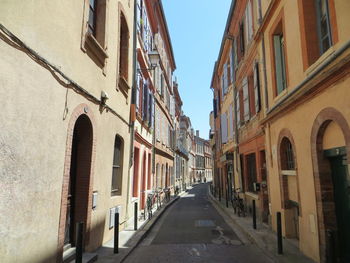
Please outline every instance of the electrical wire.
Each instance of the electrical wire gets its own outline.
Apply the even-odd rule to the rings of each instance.
[[[3,24],[0,23],[0,38],[5,42],[15,48],[22,51],[28,55],[32,59],[39,64],[51,72],[56,80],[64,87],[73,89],[77,93],[83,96],[90,101],[103,107],[116,116],[127,125],[130,127],[130,123],[126,120],[112,108],[106,104],[102,103],[102,101],[89,92],[74,81],[65,74],[56,66],[51,63],[34,50],[27,45],[6,28]]]

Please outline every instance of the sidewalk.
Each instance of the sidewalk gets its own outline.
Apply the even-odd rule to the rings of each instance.
[[[171,200],[166,204],[157,210],[157,208],[153,209],[153,217],[149,220],[143,220],[143,216],[140,220],[140,213],[139,215],[138,228],[135,232],[133,222],[133,217],[128,222],[128,226],[123,230],[119,232],[119,253],[114,255],[113,250],[114,239],[112,239],[106,243],[96,251],[98,258],[96,262],[107,263],[114,263],[121,262],[140,244],[143,239],[166,210],[183,195],[187,192],[182,192],[177,196],[171,196]]]
[[[287,263],[315,263],[314,261],[308,258],[302,254],[296,244],[291,240],[283,238],[283,254],[278,256],[277,252],[277,236],[275,232],[270,228],[267,225],[257,222],[257,228],[258,229],[254,230],[252,224],[252,217],[248,216],[244,217],[239,217],[235,214],[230,202],[228,208],[226,208],[226,203],[225,199],[221,199],[221,203],[211,194],[209,188],[208,194],[216,208],[222,211],[231,219],[234,224],[239,230],[247,235],[248,239],[254,243],[266,253],[270,258],[276,262]]]

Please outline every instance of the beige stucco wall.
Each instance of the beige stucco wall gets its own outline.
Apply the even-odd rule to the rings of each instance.
[[[342,113],[348,122],[350,122],[350,110],[348,103],[350,79],[348,78],[329,88],[306,103],[298,106],[297,108],[271,124],[270,129],[272,161],[268,160],[268,165],[270,184],[270,196],[272,212],[272,225],[276,230],[276,212],[281,210],[281,204],[278,163],[277,148],[278,139],[280,131],[285,128],[291,132],[295,143],[297,166],[297,174],[299,178],[299,183],[301,214],[299,218],[300,230],[300,248],[302,252],[316,260],[319,260],[318,240],[317,219],[315,192],[315,188],[311,155],[311,147],[310,143],[311,137],[311,131],[314,121],[321,110],[327,107],[331,107]],[[330,138],[328,137],[328,144],[334,145],[339,143],[339,139]],[[333,131],[340,128],[329,126]],[[314,228],[316,223],[316,232]]]
[[[95,165],[93,171],[93,191],[98,191],[98,200],[97,209],[91,212],[91,233],[89,249],[93,249],[112,237],[112,233],[109,229],[109,207],[122,205],[121,220],[124,222],[127,186],[130,135],[127,125],[110,112],[99,112],[99,106],[89,101],[71,89],[67,89],[57,82],[50,72],[35,62],[23,52],[8,45],[4,41],[0,41],[0,70],[1,74],[0,87],[1,108],[0,121],[1,132],[0,139],[0,225],[0,252],[3,262],[53,262],[56,256],[63,176],[68,124],[74,109],[82,103],[87,104],[94,117],[93,129],[96,139]],[[64,3],[60,1],[32,1],[6,0],[1,2],[0,17],[1,23],[25,43],[98,99],[102,89],[110,95],[107,104],[115,110],[127,121],[129,120],[130,92],[127,100],[116,88],[116,73],[118,57],[118,19],[118,2],[122,3],[128,19],[130,35],[132,36],[132,19],[133,5],[128,6],[129,1],[109,1],[108,16],[107,52],[109,56],[105,73],[81,50],[81,43],[84,1],[72,1]],[[117,133],[124,139],[123,177],[122,196],[111,197],[111,181],[114,140]],[[133,65],[130,61],[129,65],[130,73]],[[133,60],[130,52],[129,61]]]

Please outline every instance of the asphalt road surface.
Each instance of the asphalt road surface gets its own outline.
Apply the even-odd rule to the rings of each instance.
[[[125,262],[129,263],[150,262],[179,262],[183,263],[192,262],[211,262],[215,263],[219,262],[244,263],[262,263],[273,262],[258,248],[249,242],[243,234],[236,229],[226,217],[227,223],[224,218],[216,209],[208,199],[208,188],[207,184],[201,184],[196,186],[176,202],[165,212],[152,229],[148,235],[136,249],[126,258]]]

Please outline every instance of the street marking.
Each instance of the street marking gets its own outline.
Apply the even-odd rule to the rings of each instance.
[[[215,239],[212,240],[212,243],[220,245],[222,244],[231,245],[241,245],[242,243],[238,240],[232,240],[225,236],[224,237],[223,228],[219,226],[217,226],[215,230],[219,233],[219,237]]]
[[[214,227],[215,225],[213,221],[211,220],[196,220],[195,223],[195,227]]]

